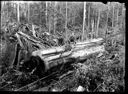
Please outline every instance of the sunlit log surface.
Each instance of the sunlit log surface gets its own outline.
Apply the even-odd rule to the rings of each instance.
[[[71,56],[72,57],[76,58],[79,57],[81,58],[85,56],[99,52],[101,52],[105,51],[104,46],[105,45],[101,45],[101,46],[92,47],[83,49],[76,51],[73,52]]]
[[[32,55],[34,56],[38,55],[41,56],[49,54],[53,54],[65,51],[65,47],[63,46],[61,47],[56,47],[48,49],[43,50],[45,49],[38,50],[33,52]],[[97,38],[99,39],[94,39],[83,42],[79,42],[75,44],[77,45],[71,45],[73,49],[74,50],[79,49],[86,46],[87,47],[88,46],[95,45],[93,44],[97,45],[94,43],[102,43],[103,41],[103,39],[101,38]]]
[[[44,50],[42,50],[44,49],[35,51],[31,54],[34,56],[38,55],[37,54],[41,56],[49,54],[56,53],[64,51],[64,46],[62,47],[56,47]]]

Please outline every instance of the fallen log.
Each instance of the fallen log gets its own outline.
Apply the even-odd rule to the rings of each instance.
[[[74,50],[66,52],[65,52],[61,54],[54,55],[47,57],[44,58],[42,55],[41,58],[44,62],[45,68],[45,70],[51,69],[49,68],[56,66],[60,64],[63,64],[69,62],[73,62],[73,60],[75,60],[79,58],[79,61],[84,59],[88,56],[92,54],[103,52],[105,51],[104,46],[105,45],[99,45],[101,46],[96,46],[92,47],[79,50],[73,51]]]
[[[89,45],[89,43],[85,45],[77,45],[73,47],[71,47],[75,50],[84,49],[84,48],[88,48],[92,47],[96,45],[102,45],[103,42],[93,43],[95,42],[91,43]]]
[[[42,58],[43,60],[47,62],[53,60],[60,58],[62,58],[63,56],[63,58],[70,55],[72,52],[73,51],[67,51],[69,52],[65,52],[57,55],[53,55],[46,58]]]
[[[60,46],[62,47],[56,47],[47,49],[43,50],[45,49],[38,50],[33,52],[32,55],[35,56],[39,55],[39,56],[43,55],[54,54],[58,53],[65,52],[65,46]],[[101,38],[97,38],[99,39],[94,39],[84,42],[80,42],[75,44],[77,45],[71,45],[71,46],[75,51],[75,49],[79,49],[83,47],[84,49],[84,47],[88,47],[101,44],[103,41],[103,39]]]
[[[98,38],[96,39],[91,39],[84,42],[79,42],[75,44],[77,45],[84,45],[90,43],[102,42],[103,40],[103,38]]]
[[[100,45],[102,46],[96,46],[89,48],[87,48],[79,50],[73,52],[71,56],[73,58],[78,58],[78,57],[82,58],[86,56],[94,53],[101,52],[105,51],[104,46],[105,45]]]
[[[44,50],[41,49],[41,50],[34,51],[32,54],[34,56],[38,55],[41,56],[51,54],[55,53],[53,54],[57,53],[62,52],[65,50],[64,47],[64,46],[60,47],[57,47],[51,48]]]

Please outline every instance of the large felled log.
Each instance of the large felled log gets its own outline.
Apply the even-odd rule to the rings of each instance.
[[[45,57],[41,56],[41,58],[44,62],[45,68],[45,70],[51,69],[49,68],[56,66],[60,64],[66,63],[71,61],[72,63],[71,59],[75,59],[79,58],[79,60],[83,60],[84,59],[88,56],[92,54],[99,53],[105,51],[104,46],[105,45],[97,45],[99,46],[95,46],[88,48],[81,49],[79,50],[75,50],[64,52],[61,54],[54,55],[43,58]],[[59,60],[61,61],[58,61]]]

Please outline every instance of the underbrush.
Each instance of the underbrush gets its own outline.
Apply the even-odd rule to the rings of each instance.
[[[114,45],[112,45],[110,40],[109,40],[108,39],[106,47],[106,52],[102,53],[102,54],[100,53],[98,58],[98,55],[93,55],[89,57],[87,61],[82,64],[77,63],[78,68],[76,69],[75,76],[74,76],[77,81],[77,86],[81,85],[82,86],[84,87],[86,92],[124,92],[125,88],[124,84],[125,70],[125,50],[124,46],[120,45],[117,41]],[[108,42],[109,41],[109,43]]]

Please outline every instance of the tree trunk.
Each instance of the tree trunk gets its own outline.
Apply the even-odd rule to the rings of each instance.
[[[65,33],[66,39],[67,41],[67,1],[66,3],[66,15],[65,19],[66,17],[65,21],[66,20],[65,25],[65,29],[66,35]]]
[[[112,20],[112,28],[114,28],[114,6],[111,8],[113,9]]]
[[[118,4],[117,13],[117,27],[118,25],[119,22],[118,21],[119,10],[119,6]]]
[[[124,42],[123,40],[125,46],[125,18],[126,20],[125,14],[126,10],[124,6],[123,8],[123,28],[122,26],[123,30],[123,34]]]
[[[123,28],[123,25],[124,21],[123,23],[124,19],[123,21],[124,15],[124,5],[122,3],[122,12],[121,21],[122,25],[121,23],[121,28]]]
[[[94,12],[95,16],[94,17],[94,38],[96,38],[96,25],[97,27],[96,20],[96,9]]]
[[[100,17],[100,10],[98,10],[98,19],[97,26],[96,35],[96,39],[98,36],[99,27]]]
[[[108,24],[108,20],[109,8],[107,4],[107,16],[106,20],[105,33],[105,39],[107,36],[107,32]]]
[[[56,6],[57,2],[55,2],[54,9],[54,33],[55,35],[56,27]]]
[[[94,17],[92,20],[92,28],[91,35],[91,39],[93,39],[94,31]]]
[[[49,27],[49,34],[51,30],[51,19],[50,19],[51,18],[51,15],[49,11],[49,24],[48,27]],[[49,2],[49,8],[51,6],[51,2]],[[49,10],[50,11],[50,10]]]
[[[84,6],[83,19],[83,32],[82,37],[82,41],[84,41],[84,34],[86,37],[85,38],[87,39],[87,33],[86,31],[86,35],[84,30],[85,26],[85,19],[86,15],[85,17],[86,11],[86,2],[84,2]]]
[[[30,11],[30,3],[26,3],[28,4],[28,24],[29,22],[29,21],[30,17],[29,19],[30,13],[29,15]]]
[[[19,3],[17,3],[17,16],[18,24],[20,21],[20,14],[19,7]]]
[[[46,15],[45,13],[46,19],[46,28],[47,26],[47,0],[46,3],[46,13],[45,11]]]
[[[90,4],[88,7],[88,30],[89,32],[89,28],[90,26],[89,27],[90,23]]]

